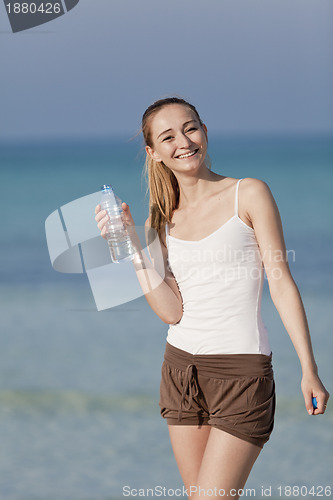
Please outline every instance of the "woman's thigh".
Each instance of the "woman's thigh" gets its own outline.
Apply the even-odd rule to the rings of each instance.
[[[190,490],[191,495],[191,499],[195,500],[209,496],[210,499],[219,498],[222,496],[231,497],[236,500],[239,496],[236,491],[243,489],[250,472],[261,450],[260,447],[237,437],[220,429],[212,427],[208,438],[195,484],[195,487]]]
[[[191,485],[195,485],[207,443],[212,427],[208,425],[204,425],[200,426],[196,425],[168,425],[169,433],[172,446],[178,468],[184,483],[185,488],[189,488]]]

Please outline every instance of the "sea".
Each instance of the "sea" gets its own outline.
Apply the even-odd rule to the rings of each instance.
[[[144,150],[140,138],[122,137],[92,139],[8,142],[0,144],[1,184],[1,239],[0,286],[1,308],[0,357],[0,500],[115,500],[128,497],[186,497],[171,446],[166,422],[161,418],[158,407],[160,374],[168,328],[150,308],[144,296],[102,311],[97,310],[86,274],[59,273],[52,268],[45,235],[45,221],[50,214],[67,203],[95,192],[105,183],[112,184],[118,196],[129,205],[136,224],[142,226],[148,215],[148,198],[143,174]],[[305,306],[320,378],[332,393],[333,261],[333,138],[321,136],[255,136],[213,136],[208,143],[213,172],[237,178],[252,177],[264,180],[269,186],[279,208],[287,248],[292,256],[289,265]],[[332,495],[333,445],[333,406],[330,400],[325,416],[308,416],[300,388],[301,370],[296,352],[270,296],[268,284],[265,279],[262,312],[272,350],[277,396],[275,427],[270,439],[257,459],[246,485],[255,498],[326,497]]]

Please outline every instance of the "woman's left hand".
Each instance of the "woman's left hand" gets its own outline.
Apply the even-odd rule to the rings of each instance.
[[[309,375],[303,375],[301,386],[305,402],[305,406],[307,411],[310,415],[315,415],[322,414],[326,411],[327,402],[330,396],[328,392],[325,388],[318,375],[314,374]],[[315,397],[317,401],[317,407],[315,410],[313,407],[312,398]]]

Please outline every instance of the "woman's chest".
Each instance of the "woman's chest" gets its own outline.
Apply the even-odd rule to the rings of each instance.
[[[171,237],[168,238],[168,257],[169,263],[174,272],[190,268],[215,266],[216,268],[242,264],[252,262],[257,264],[260,260],[259,248],[253,231],[242,222],[237,216],[233,216],[219,228],[205,238],[198,241],[187,241]]]
[[[191,210],[175,212],[169,225],[169,232],[170,236],[183,240],[192,241],[199,241],[207,237],[212,234],[226,223],[233,217],[234,213],[229,207],[225,207],[220,203],[216,202],[210,207],[203,207],[199,210],[191,211]]]

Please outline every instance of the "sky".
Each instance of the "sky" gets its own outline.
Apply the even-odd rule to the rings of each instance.
[[[209,131],[216,134],[333,135],[333,0],[169,0],[80,0],[76,7],[64,15],[39,27],[12,34],[4,4],[0,3],[0,41],[1,93],[0,141],[70,138],[102,138],[117,135],[133,135],[139,130],[141,117],[147,106],[157,99],[169,95],[180,95],[195,104]]]

